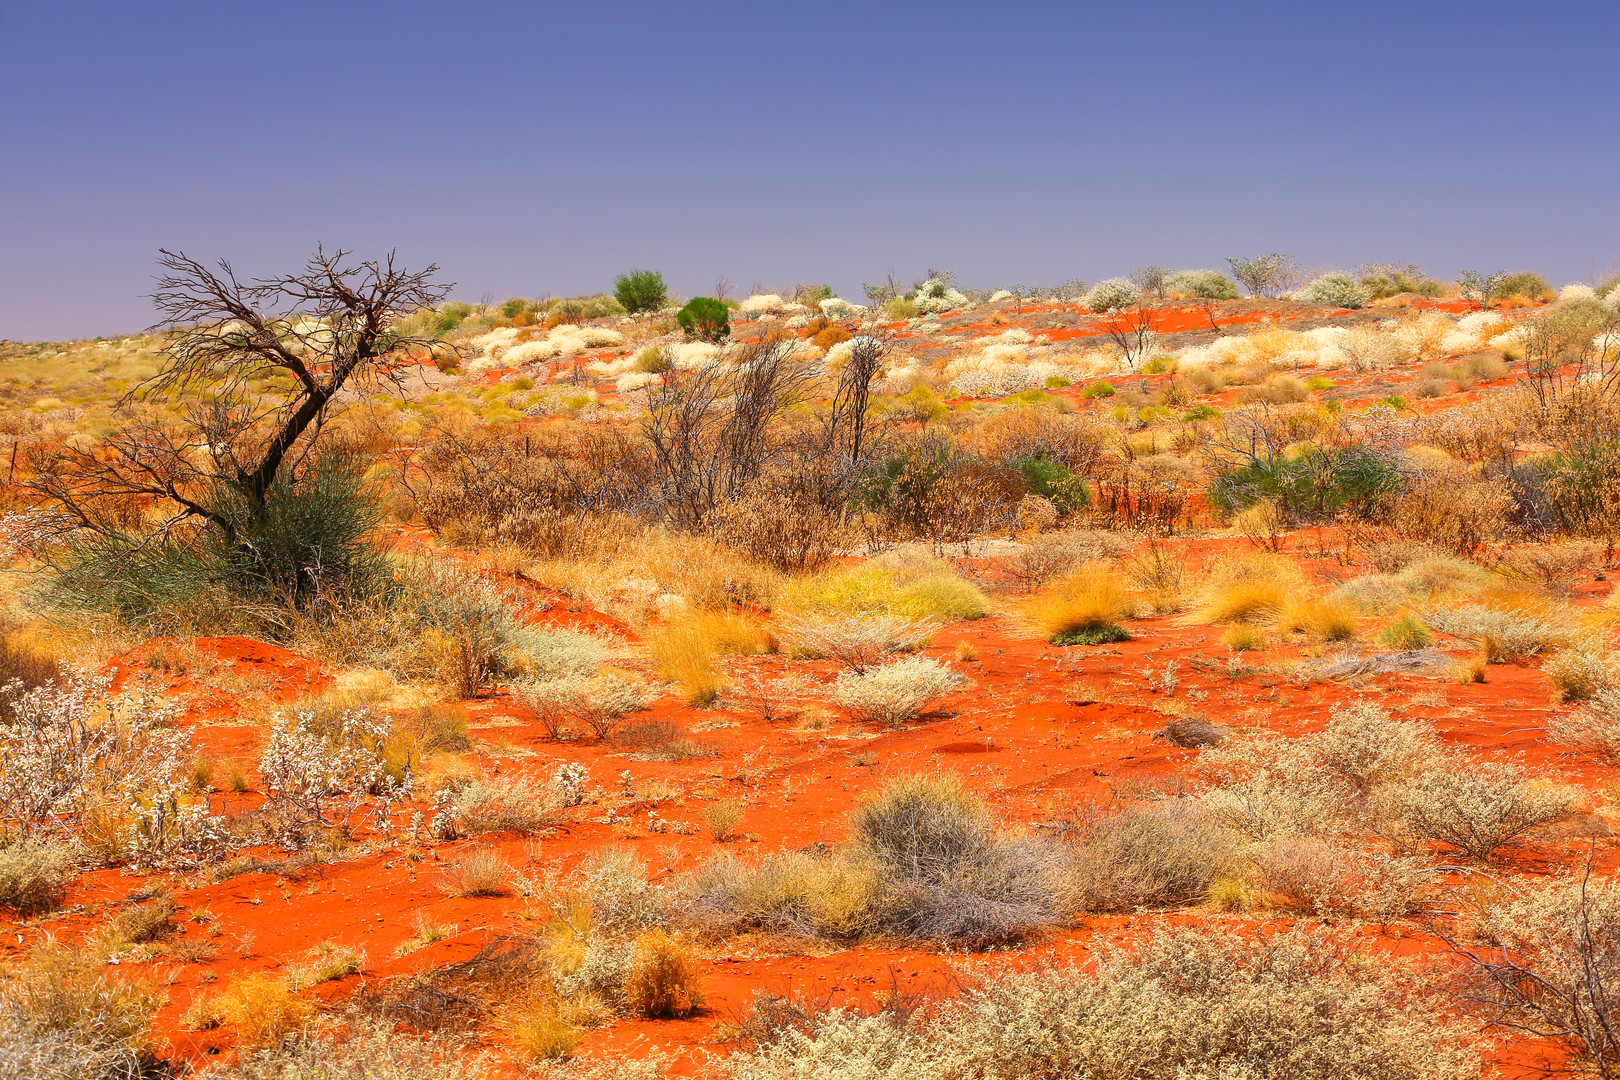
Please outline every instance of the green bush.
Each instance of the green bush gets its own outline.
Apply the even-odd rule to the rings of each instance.
[[[1182,294],[1204,299],[1233,300],[1239,297],[1237,288],[1225,274],[1216,270],[1184,270],[1173,275],[1164,282],[1164,292],[1171,294]]]
[[[388,579],[386,562],[372,535],[383,514],[375,490],[359,468],[343,461],[318,462],[297,480],[285,469],[257,507],[244,492],[221,486],[203,501],[231,526],[234,536],[212,522],[187,535],[160,538],[100,538],[72,549],[56,582],[59,597],[73,605],[111,612],[127,623],[151,625],[246,621],[269,633],[287,624],[278,611],[323,616],[339,605],[374,594]]]
[[[1084,481],[1063,465],[1044,457],[1033,456],[1020,459],[1014,462],[1026,481],[1030,493],[1050,500],[1061,513],[1068,514],[1084,508],[1090,504],[1089,489]]]
[[[1116,388],[1106,381],[1099,381],[1086,387],[1079,395],[1083,399],[1093,399],[1114,396],[1117,392]]]
[[[1358,309],[1365,307],[1370,299],[1369,293],[1350,275],[1342,273],[1330,273],[1317,278],[1292,295],[1295,300],[1317,304],[1326,304],[1341,308]]]
[[[1052,644],[1060,646],[1092,646],[1127,641],[1131,639],[1129,632],[1117,623],[1108,622],[1099,625],[1076,628],[1059,632],[1050,639]]]
[[[729,308],[721,301],[705,297],[696,297],[687,303],[676,315],[677,322],[688,338],[718,343],[730,335]]]
[[[1210,503],[1224,515],[1230,516],[1264,500],[1275,500],[1282,511],[1292,519],[1324,520],[1343,510],[1361,518],[1374,518],[1386,509],[1403,484],[1399,465],[1389,456],[1362,444],[1340,447],[1314,447],[1294,455],[1264,455],[1246,463],[1219,471],[1209,490]]]
[[[628,273],[617,276],[614,282],[614,296],[627,312],[632,315],[661,309],[667,303],[667,288],[661,272],[651,270],[631,269]]]
[[[1444,284],[1426,275],[1418,265],[1409,263],[1373,264],[1358,268],[1358,282],[1370,299],[1375,300],[1402,294],[1415,294],[1427,296],[1442,296],[1446,290]]]
[[[1497,281],[1491,295],[1494,300],[1516,295],[1521,295],[1538,300],[1547,298],[1552,291],[1546,279],[1540,274],[1530,271],[1523,271],[1505,275]]]

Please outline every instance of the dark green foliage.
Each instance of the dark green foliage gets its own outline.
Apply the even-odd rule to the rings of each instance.
[[[705,297],[695,297],[676,314],[676,321],[689,338],[718,343],[730,335],[729,315],[731,310],[721,301]]]
[[[1607,537],[1620,531],[1620,465],[1620,440],[1608,439],[1574,446],[1535,461],[1531,466],[1539,476],[1541,489],[1551,506],[1561,530],[1572,533]]]
[[[628,313],[633,314],[657,310],[663,307],[667,301],[667,288],[660,271],[632,269],[628,273],[617,276],[614,283],[614,296]]]
[[[1130,640],[1130,633],[1117,623],[1103,623],[1098,625],[1075,628],[1059,632],[1050,639],[1051,643],[1060,646],[1091,646]]]
[[[1324,448],[1316,447],[1296,455],[1262,455],[1219,471],[1209,490],[1210,503],[1225,515],[1234,514],[1263,499],[1276,500],[1280,509],[1292,520],[1323,521],[1343,511],[1364,519],[1379,517],[1402,487],[1402,476],[1396,462],[1388,455],[1359,444]]]
[[[295,481],[280,475],[257,510],[243,493],[226,488],[216,490],[211,502],[235,535],[213,522],[186,536],[137,540],[105,536],[73,550],[56,583],[64,600],[76,605],[108,611],[127,623],[150,624],[192,620],[224,622],[237,615],[276,622],[275,609],[319,615],[335,603],[377,591],[388,579],[386,562],[371,537],[381,517],[379,502],[362,473],[346,464],[320,464]]]
[[[1090,492],[1083,479],[1061,464],[1043,457],[1035,456],[1013,462],[1026,481],[1030,493],[1049,499],[1065,515],[1090,505]]]
[[[525,312],[531,312],[539,310],[539,304],[534,301],[518,297],[511,297],[499,305],[499,312],[507,319],[512,319]]]

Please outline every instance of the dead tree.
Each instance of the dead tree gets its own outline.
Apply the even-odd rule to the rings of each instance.
[[[149,332],[167,334],[160,371],[127,394],[120,404],[126,423],[94,448],[63,446],[39,450],[33,465],[33,490],[58,506],[79,527],[112,538],[128,539],[126,528],[101,510],[106,502],[154,503],[174,508],[161,533],[186,520],[201,519],[220,529],[229,543],[237,543],[240,520],[221,505],[226,501],[245,503],[250,514],[262,511],[268,494],[285,469],[297,469],[310,452],[328,410],[341,392],[399,384],[409,369],[402,361],[412,353],[448,348],[435,339],[401,333],[399,317],[443,301],[452,286],[433,282],[437,265],[417,273],[396,268],[393,256],[346,266],[350,252],[318,250],[300,273],[242,282],[223,260],[216,271],[182,254],[163,250],[154,303],[164,318]],[[186,405],[179,422],[137,414],[138,403],[177,398]]]

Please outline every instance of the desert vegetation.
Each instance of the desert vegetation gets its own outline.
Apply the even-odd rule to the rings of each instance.
[[[868,284],[858,302],[818,283],[681,297],[652,269],[630,268],[593,295],[465,304],[437,274],[320,250],[301,271],[262,280],[165,252],[153,331],[91,342],[0,344],[0,574],[0,1077],[262,1077],[725,1076],[1481,1078],[1532,1060],[1549,1070],[1613,1077],[1620,676],[1612,579],[1620,560],[1620,284],[1549,284],[1528,270],[1436,279],[1408,262],[1307,270],[1283,252],[1230,258],[1225,269],[1136,266],[1099,281],[973,289],[942,268]]]

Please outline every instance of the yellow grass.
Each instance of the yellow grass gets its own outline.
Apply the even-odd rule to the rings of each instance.
[[[1019,609],[1021,620],[1032,630],[1049,639],[1065,632],[1091,629],[1126,618],[1131,611],[1124,579],[1104,564],[1090,562],[1027,599]]]
[[[646,642],[659,676],[667,682],[676,684],[683,700],[691,706],[707,706],[715,702],[724,686],[724,677],[715,661],[716,652],[709,638],[696,626],[682,625],[659,629],[648,636]]]

